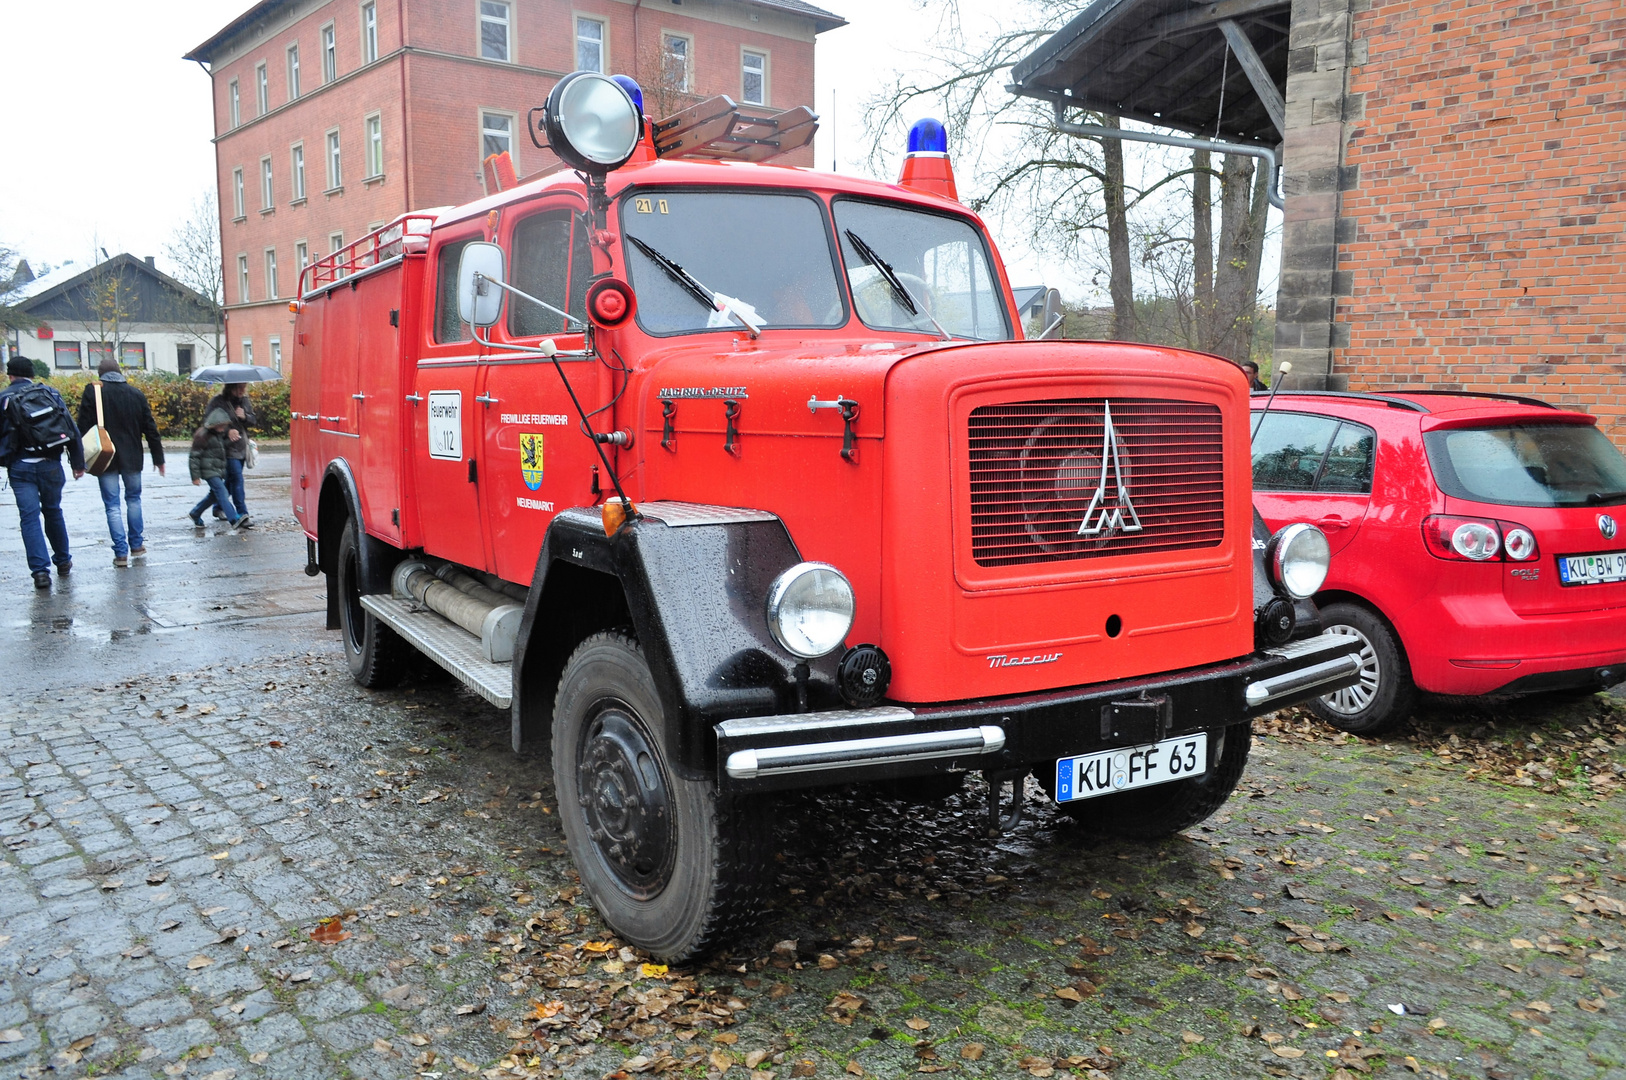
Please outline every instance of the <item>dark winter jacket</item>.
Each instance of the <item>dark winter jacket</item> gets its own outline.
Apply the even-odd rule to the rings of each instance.
[[[148,400],[140,390],[129,384],[122,373],[110,372],[101,376],[104,424],[114,442],[115,452],[111,472],[140,472],[144,464],[142,437],[146,439],[155,466],[163,465],[165,460],[161,439]],[[89,433],[96,425],[97,417],[94,386],[86,386],[78,409],[77,422],[82,433]]]
[[[233,398],[223,392],[210,399],[206,411],[211,412],[217,408],[225,410],[232,420],[232,427],[238,431],[240,436],[236,441],[228,439],[226,444],[228,457],[242,460],[246,458],[249,428],[258,421],[247,395],[241,398]],[[244,417],[238,418],[235,411],[240,406],[244,411]]]
[[[227,446],[224,431],[215,431],[216,425],[228,425],[232,415],[227,409],[213,408],[206,415],[204,423],[195,433],[189,458],[191,480],[225,479],[226,475]]]
[[[0,467],[8,467],[26,456],[59,461],[63,446],[42,452],[26,453],[24,448],[18,445],[18,432],[13,429],[6,416],[8,397],[34,381],[27,379],[19,379],[0,389]],[[85,464],[82,441],[78,439],[69,439],[66,444],[72,470],[82,472]],[[72,417],[59,393],[53,387],[46,387],[56,400],[68,422],[72,423]]]

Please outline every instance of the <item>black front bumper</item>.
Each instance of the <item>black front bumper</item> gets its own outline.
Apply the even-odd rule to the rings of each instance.
[[[1349,638],[1320,635],[1224,663],[1151,676],[1025,695],[937,705],[901,706],[736,719],[715,724],[720,788],[737,792],[777,790],[974,769],[996,771],[1028,767],[1094,751],[1149,743],[1182,734],[1212,730],[1353,685],[1359,669],[1358,653]]]

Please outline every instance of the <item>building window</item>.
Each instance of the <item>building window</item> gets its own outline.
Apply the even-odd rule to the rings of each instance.
[[[281,372],[282,368],[282,350],[280,338],[276,337],[269,338],[269,354],[270,364],[276,371]]]
[[[262,210],[269,210],[274,207],[273,174],[271,159],[267,157],[261,159],[261,170]]]
[[[340,147],[340,138],[338,130],[328,131],[326,136],[327,150],[327,184],[328,190],[339,189],[342,185],[341,154]]]
[[[255,68],[258,115],[263,115],[269,111],[268,84],[268,77],[266,64],[262,62]]]
[[[767,58],[765,54],[745,50],[742,54],[742,99],[743,103],[763,105],[767,103]]]
[[[56,368],[68,368],[77,369],[82,367],[81,347],[79,342],[67,341],[55,341],[54,346],[54,364]]]
[[[253,353],[253,345],[251,339],[245,339],[241,342],[242,350],[242,363],[249,364],[253,364],[254,360]]]
[[[320,29],[321,41],[323,76],[324,84],[334,82],[337,77],[335,28],[331,22]]]
[[[244,190],[245,192],[243,168],[238,168],[233,171],[233,197],[234,219],[241,220],[245,215]]]
[[[229,127],[233,129],[241,124],[240,90],[238,80],[233,79],[229,84],[228,97],[229,121]]]
[[[291,164],[292,198],[295,204],[303,201],[307,198],[304,153],[302,143],[297,143],[291,149]]]
[[[373,114],[365,119],[367,178],[378,178],[384,174],[384,158],[381,115]]]
[[[296,265],[300,275],[296,282],[296,295],[301,294],[304,286],[303,272],[308,267],[310,262],[308,245],[306,241],[297,241],[295,247]]]
[[[277,299],[279,295],[277,273],[277,263],[275,249],[269,248],[264,252],[266,287],[267,299],[272,300]]]
[[[482,111],[481,116],[482,152],[481,159],[505,152],[512,154],[512,135],[514,124],[514,118],[507,114]]]
[[[301,94],[299,46],[295,43],[289,46],[287,50],[288,84],[288,95],[290,100],[297,99]]]
[[[343,232],[334,232],[329,235],[330,254],[339,252],[344,246]]]
[[[104,341],[88,342],[88,359],[93,369],[99,369],[101,361],[113,359],[114,349],[112,343]]]
[[[140,370],[146,370],[146,350],[144,342],[135,342],[125,341],[120,344],[121,357],[120,362],[122,367]]]
[[[505,62],[510,60],[510,3],[493,0],[480,0],[479,7],[480,57]]]
[[[691,43],[689,37],[666,33],[663,37],[662,66],[662,79],[665,88],[674,90],[687,92],[690,88],[690,76],[689,61],[691,50]]]
[[[362,32],[362,58],[364,64],[373,63],[378,57],[377,10],[375,2],[368,2],[361,6]]]
[[[249,273],[248,260],[246,254],[240,254],[238,258],[239,282],[239,303],[246,304],[250,302],[249,287]]]
[[[603,72],[605,68],[605,23],[599,20],[579,16],[576,21],[577,58],[576,69],[586,71]]]

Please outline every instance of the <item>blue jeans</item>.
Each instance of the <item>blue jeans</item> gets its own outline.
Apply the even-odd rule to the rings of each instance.
[[[115,557],[127,557],[131,549],[144,547],[144,526],[141,500],[142,476],[141,471],[121,472],[111,470],[97,478],[99,484]],[[123,513],[120,504],[120,479],[123,483]],[[127,517],[128,533],[124,526]]]
[[[17,461],[9,467],[8,474],[19,512],[21,530],[30,573],[48,572],[53,560],[59,568],[70,565],[69,539],[61,506],[65,477],[59,458],[38,462]]]
[[[189,513],[194,520],[200,519],[203,512],[213,505],[218,505],[226,514],[229,520],[234,524],[242,515],[234,507],[224,478],[212,477],[202,481],[208,486],[209,492]]]
[[[224,513],[234,507],[239,516],[247,513],[246,506],[246,492],[244,482],[244,460],[227,457],[226,462],[227,474],[224,480],[224,489],[230,497],[217,499],[213,493],[211,481],[211,494],[205,498],[196,513],[210,506],[218,506]],[[235,520],[229,512],[227,517]]]

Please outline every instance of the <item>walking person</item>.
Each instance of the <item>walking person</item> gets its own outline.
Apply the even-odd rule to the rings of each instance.
[[[221,393],[212,398],[206,408],[206,415],[217,408],[224,409],[231,416],[231,425],[227,433],[227,460],[226,487],[238,515],[247,513],[244,471],[249,445],[249,430],[258,421],[246,392],[246,383],[229,383],[224,386]],[[218,518],[228,517],[222,505],[216,505],[213,515]]]
[[[65,481],[60,458],[66,447],[75,481],[84,475],[83,445],[63,397],[54,388],[33,381],[32,361],[15,355],[7,364],[8,386],[0,392],[0,465],[5,465],[18,509],[28,566],[36,588],[50,588],[50,568],[54,561],[59,576],[68,576],[72,566],[69,540],[60,502]]]
[[[207,413],[203,424],[195,432],[189,457],[190,476],[194,485],[208,484],[209,492],[188,514],[197,529],[205,527],[201,513],[213,503],[222,510],[234,530],[253,527],[248,513],[238,512],[226,487],[228,434],[232,429],[232,414],[224,408],[212,408]]]
[[[115,359],[106,356],[97,367],[101,394],[101,421],[114,443],[112,466],[98,478],[113,549],[115,567],[128,567],[130,558],[146,555],[141,495],[144,460],[142,441],[144,437],[159,475],[165,475],[165,459],[160,435],[148,400],[143,392],[128,382]],[[78,410],[78,428],[89,433],[98,423],[96,383],[85,388]],[[120,498],[121,482],[123,487],[123,507]]]

